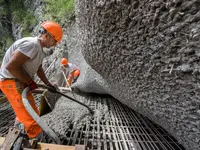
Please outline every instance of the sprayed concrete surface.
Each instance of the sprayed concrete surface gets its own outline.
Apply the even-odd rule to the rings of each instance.
[[[45,60],[44,65],[46,68],[56,58],[61,58],[64,52],[68,54],[69,60],[81,68],[82,71],[80,77],[74,85],[77,88],[87,92],[102,93],[106,93],[111,95],[131,108],[146,116],[163,127],[177,139],[182,144],[189,150],[199,150],[200,132],[200,107],[199,82],[200,76],[199,61],[200,53],[199,48],[200,28],[199,23],[200,17],[200,5],[199,0],[187,0],[183,1],[179,0],[153,0],[149,1],[141,0],[114,0],[110,1],[102,0],[91,1],[80,0],[76,0],[76,24],[72,24],[68,29],[64,28],[65,34],[61,45],[56,46],[56,52]],[[56,64],[51,70],[57,70],[60,61],[57,59]],[[56,71],[50,71],[49,76],[53,75],[56,76]],[[31,4],[39,3],[41,0],[33,0]],[[37,19],[41,21],[41,14]],[[61,112],[59,117],[63,117]],[[35,12],[41,12],[36,9]]]
[[[105,120],[108,112],[108,108],[106,105],[102,105],[102,107],[94,108],[94,106],[90,106],[90,101],[92,98],[92,101],[98,100],[98,96],[84,95],[68,92],[63,94],[65,94],[89,106],[93,109],[95,113],[92,115],[87,108],[63,96],[59,98],[57,94],[52,93],[48,92],[46,98],[52,109],[52,112],[49,113],[43,116],[42,117],[42,118],[55,132],[59,136],[61,140],[63,140],[67,138],[67,132],[69,129],[82,127],[81,126],[94,118],[98,118],[98,120]]]
[[[199,43],[200,35],[200,0],[153,0],[149,1],[143,0],[114,0],[110,1],[102,0],[98,0],[94,2],[79,0],[76,2],[78,11],[79,25],[80,29],[85,36],[83,36],[82,52],[87,63],[106,80],[111,89],[108,90],[112,96],[128,106],[146,116],[163,127],[169,132],[182,144],[189,150],[200,150],[199,140],[200,142],[200,88],[199,84],[200,74],[200,41]]]

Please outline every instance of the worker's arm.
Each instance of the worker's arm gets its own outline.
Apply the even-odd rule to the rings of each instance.
[[[11,57],[7,65],[6,64],[6,68],[11,74],[24,83],[26,83],[27,84],[31,79],[24,69],[23,66],[24,63],[30,59],[29,57],[20,52],[20,51],[17,50],[13,52]]]
[[[71,67],[73,71],[78,70],[80,70],[79,67],[78,67],[74,64],[72,64]]]
[[[69,67],[68,66],[66,67],[62,65],[61,66],[61,72],[64,73],[65,76],[68,76],[69,72]]]
[[[46,77],[46,76],[43,70],[42,66],[41,64],[37,72],[38,77],[47,85],[50,84],[50,83]]]

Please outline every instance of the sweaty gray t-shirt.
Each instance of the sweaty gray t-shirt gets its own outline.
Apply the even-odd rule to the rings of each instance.
[[[20,51],[22,53],[30,58],[23,66],[26,71],[30,77],[33,77],[37,72],[39,67],[42,63],[43,60],[45,56],[44,54],[41,46],[38,37],[28,37],[15,41],[6,52],[0,69],[0,79],[1,81],[7,78],[15,78],[6,68],[6,66],[8,63],[11,57],[13,52],[16,50]]]

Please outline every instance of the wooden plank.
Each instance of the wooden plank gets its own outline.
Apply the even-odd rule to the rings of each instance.
[[[59,87],[59,90],[63,92],[72,91],[72,89],[67,87]]]
[[[86,150],[88,148],[84,145],[75,145],[75,150]]]
[[[83,145],[70,146],[62,145],[51,144],[41,143],[39,141],[39,144],[38,142],[35,150],[37,149],[40,150],[48,150],[46,149],[51,150],[84,150],[87,148],[85,147],[87,146]],[[5,138],[4,137],[0,137],[0,145],[4,142]],[[24,150],[31,150],[30,148],[28,149],[29,148],[24,148]]]
[[[33,92],[31,93],[40,94],[47,90],[48,89],[34,89],[36,90],[32,91]],[[59,87],[58,86],[59,90],[64,91],[71,91],[73,90],[69,87]],[[6,98],[7,97],[4,98],[5,100]],[[2,99],[3,100],[3,97]],[[0,99],[0,100],[1,100],[1,99]]]
[[[5,139],[5,137],[0,137],[0,145],[2,145]]]
[[[60,145],[52,144],[38,143],[39,144],[35,147],[38,149],[43,150],[49,149],[47,150],[75,150],[75,147],[74,146],[70,146]]]
[[[23,150],[40,150],[38,149],[26,148],[23,148]]]

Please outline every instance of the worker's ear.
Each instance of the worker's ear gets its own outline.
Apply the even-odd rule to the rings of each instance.
[[[40,37],[44,40],[48,40],[48,34],[46,32],[44,35],[43,33]]]
[[[49,40],[51,37],[47,32],[45,35],[45,38]]]
[[[42,34],[43,39],[48,40],[50,38],[48,34],[49,33],[44,33],[46,34]]]

